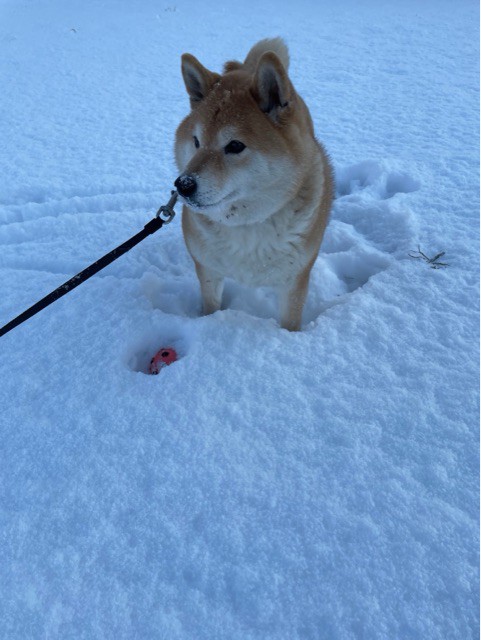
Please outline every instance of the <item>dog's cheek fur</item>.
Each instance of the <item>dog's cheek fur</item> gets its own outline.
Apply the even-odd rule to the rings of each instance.
[[[179,172],[183,172],[188,163],[195,152],[195,148],[191,133],[192,128],[191,115],[188,115],[181,123],[176,131],[175,144],[174,148],[176,164]]]

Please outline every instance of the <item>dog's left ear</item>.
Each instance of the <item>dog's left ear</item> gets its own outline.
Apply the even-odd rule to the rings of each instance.
[[[274,121],[278,121],[285,109],[289,107],[290,102],[294,95],[293,88],[283,64],[275,53],[271,51],[267,51],[260,57],[255,73],[252,88],[252,92],[262,111],[269,115]]]
[[[220,78],[219,74],[212,72],[207,69],[191,54],[183,54],[181,60],[181,65],[182,73],[185,85],[190,98],[192,108],[202,101],[210,91],[212,87]]]

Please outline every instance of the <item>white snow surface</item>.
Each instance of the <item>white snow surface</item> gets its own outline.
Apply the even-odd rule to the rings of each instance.
[[[182,239],[180,217],[73,292],[0,340],[0,516],[1,522],[0,637],[5,639],[328,640],[466,640],[478,637],[478,215],[479,211],[478,8],[476,1],[360,2],[345,0],[314,2],[158,0],[0,0],[0,325],[141,229],[166,199],[176,175],[173,159],[174,129],[189,110],[178,58],[187,50],[218,72],[226,59],[242,59],[256,40],[281,34],[290,46],[292,81],[311,109],[318,137],[325,143],[336,169],[337,197],[321,253],[315,265],[301,332],[294,335],[278,328],[276,296],[268,289],[250,290],[228,281],[221,312],[201,318],[199,285]],[[157,376],[145,375],[149,359],[161,346],[175,346],[181,358]],[[444,250],[447,268],[437,270],[407,254],[418,247],[430,257]]]

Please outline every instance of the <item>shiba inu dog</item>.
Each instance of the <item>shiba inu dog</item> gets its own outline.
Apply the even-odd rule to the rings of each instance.
[[[243,63],[232,61],[225,63],[223,75],[208,70],[191,54],[182,55],[182,74],[190,100],[191,112],[181,123],[176,131],[175,154],[180,175],[174,183],[183,201],[182,227],[186,244],[194,262],[202,293],[204,313],[209,314],[220,309],[224,278],[229,277],[249,286],[273,286],[279,291],[281,327],[299,331],[312,266],[316,259],[327,223],[334,192],[332,167],[324,149],[315,137],[311,116],[303,100],[296,92],[288,75],[289,53],[282,38],[261,40],[251,49]]]

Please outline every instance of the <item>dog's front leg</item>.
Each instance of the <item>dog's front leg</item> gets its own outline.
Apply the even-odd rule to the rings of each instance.
[[[224,278],[216,272],[209,269],[195,261],[195,266],[200,285],[203,303],[203,312],[206,316],[217,311],[221,308],[221,302],[224,282]]]
[[[279,295],[280,309],[280,321],[281,327],[290,331],[299,331],[301,328],[302,314],[307,294],[309,281],[310,270],[311,265],[296,278],[293,285],[280,289]]]

